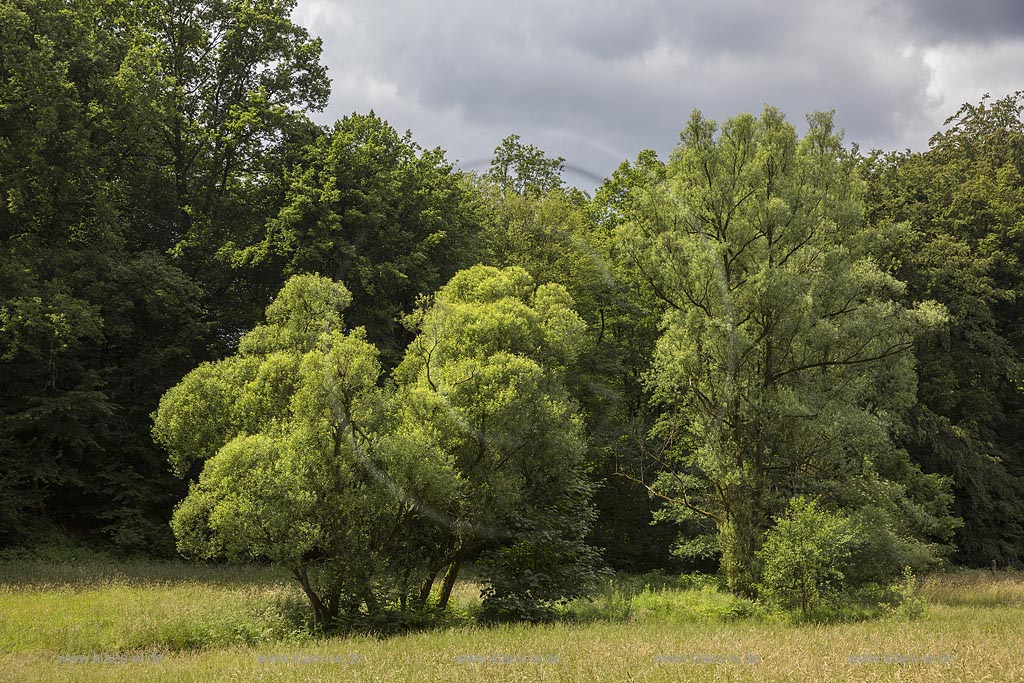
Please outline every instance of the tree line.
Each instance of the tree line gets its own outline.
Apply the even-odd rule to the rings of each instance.
[[[970,566],[1020,566],[1024,560],[1024,411],[1020,367],[1024,145],[1024,92],[962,106],[922,152],[866,152],[845,146],[830,113],[811,114],[803,136],[774,107],[717,123],[694,112],[667,160],[648,150],[621,165],[592,195],[564,185],[561,160],[509,135],[484,173],[459,172],[440,149],[424,149],[371,111],[319,127],[309,116],[325,106],[330,90],[319,41],[290,20],[293,1],[1,0],[0,10],[0,480],[0,544],[23,545],[51,529],[125,552],[274,560],[293,571],[323,622],[351,610],[443,604],[465,560],[484,566],[493,613],[538,618],[552,603],[581,591],[602,568],[722,568],[735,592],[808,602],[808,586],[784,586],[800,547],[838,549],[811,568],[814,584],[872,585],[947,560]]]

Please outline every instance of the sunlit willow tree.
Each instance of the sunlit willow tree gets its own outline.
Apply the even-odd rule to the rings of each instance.
[[[739,594],[754,595],[760,572],[757,553],[772,519],[798,494],[817,499],[825,508],[849,511],[866,531],[849,580],[887,580],[905,564],[926,564],[952,532],[948,485],[941,477],[922,474],[892,442],[905,410],[914,404],[915,376],[912,348],[915,336],[944,322],[943,308],[929,301],[906,307],[895,302],[905,285],[880,270],[861,246],[862,194],[853,156],[844,150],[829,113],[810,114],[807,133],[800,139],[778,110],[768,107],[760,117],[740,115],[719,126],[694,112],[665,171],[665,181],[648,187],[647,211],[618,227],[620,244],[666,309],[648,382],[664,411],[654,432],[662,446],[652,453],[664,469],[651,488],[679,518],[696,515],[713,521],[728,585]]]
[[[172,526],[181,552],[192,557],[268,560],[292,570],[313,607],[315,627],[325,626],[341,613],[376,607],[375,581],[380,579],[394,538],[412,510],[390,492],[379,472],[408,471],[387,465],[387,455],[374,447],[384,412],[375,347],[364,340],[361,330],[345,331],[341,312],[351,300],[345,287],[311,275],[291,278],[267,312],[267,322],[244,335],[236,355],[197,367],[165,395],[155,416],[154,437],[167,448],[173,469],[181,475],[197,460],[205,461],[201,474],[173,515]]]
[[[573,311],[571,298],[561,284],[536,285],[525,269],[477,266],[459,273],[408,320],[419,333],[396,372],[401,439],[412,449],[438,457],[458,474],[446,506],[430,513],[441,525],[421,533],[432,561],[419,598],[425,599],[434,581],[444,572],[440,607],[444,607],[464,557],[479,554],[486,584],[484,608],[491,617],[544,618],[554,602],[586,593],[596,575],[597,553],[583,541],[595,516],[589,502],[591,489],[584,471],[585,445],[582,422],[564,386],[579,349],[586,323]]]
[[[243,335],[237,355],[198,367],[166,394],[155,417],[154,435],[168,449],[174,470],[184,474],[195,460],[205,460],[201,474],[171,521],[181,552],[206,559],[267,560],[291,570],[311,603],[316,628],[331,628],[339,618],[427,608],[438,575],[445,574],[434,607],[445,609],[462,560],[472,551],[489,553],[488,598],[497,616],[530,616],[557,599],[575,596],[586,584],[577,570],[594,554],[580,542],[589,525],[588,490],[580,470],[581,427],[558,382],[582,325],[561,287],[535,287],[524,271],[475,268],[458,274],[416,318],[420,331],[399,371],[397,389],[381,389],[378,355],[360,328],[347,331],[341,314],[352,298],[343,285],[315,276],[293,276],[267,311],[267,323]]]

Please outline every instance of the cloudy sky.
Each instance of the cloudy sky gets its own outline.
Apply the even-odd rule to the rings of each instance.
[[[324,40],[324,56],[332,81],[332,99],[320,118],[325,124],[352,112],[375,111],[402,132],[408,128],[423,147],[440,146],[465,168],[486,166],[494,147],[510,132],[567,161],[569,182],[590,188],[625,159],[648,147],[667,155],[694,107],[719,120],[742,111],[759,112],[766,103],[780,107],[799,127],[806,112],[835,108],[837,124],[862,148],[925,149],[929,138],[964,101],[977,102],[985,91],[997,97],[1024,87],[1024,0],[544,0],[375,0],[300,0],[294,18]]]

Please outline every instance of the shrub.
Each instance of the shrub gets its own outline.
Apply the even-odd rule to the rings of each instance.
[[[899,619],[914,620],[924,615],[926,609],[924,600],[919,594],[917,581],[910,566],[904,568],[902,579],[890,585],[888,590],[889,600],[881,605],[890,616]]]
[[[758,587],[759,594],[770,603],[791,611],[799,610],[804,618],[823,612],[835,604],[846,589],[843,567],[858,541],[858,529],[848,516],[820,509],[815,501],[797,497],[792,500],[786,513],[767,534],[758,558],[763,565],[762,581]]]

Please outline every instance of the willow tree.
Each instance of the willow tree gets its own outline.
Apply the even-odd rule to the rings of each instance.
[[[619,226],[619,242],[666,311],[648,383],[664,412],[655,430],[663,447],[656,455],[664,470],[652,488],[681,517],[695,515],[714,521],[726,576],[733,591],[753,595],[759,575],[757,553],[772,519],[794,495],[820,497],[831,507],[856,510],[900,562],[929,555],[926,537],[943,538],[949,533],[948,494],[941,479],[921,475],[892,441],[903,411],[914,402],[915,380],[913,349],[915,334],[944,320],[941,307],[927,302],[908,308],[895,303],[905,286],[881,270],[861,249],[861,191],[852,156],[844,151],[829,114],[811,114],[807,133],[801,139],[779,111],[768,107],[760,117],[740,115],[719,126],[694,112],[666,169],[665,181],[649,192],[648,210]]]
[[[459,273],[410,319],[418,333],[395,373],[401,417],[399,434],[429,460],[440,460],[455,473],[444,507],[426,511],[437,525],[422,538],[433,566],[421,587],[423,600],[443,573],[439,604],[444,607],[463,560],[473,554],[481,558],[486,612],[491,616],[533,619],[546,616],[552,603],[585,593],[595,575],[596,551],[584,543],[594,516],[590,503],[591,487],[584,473],[586,447],[581,416],[565,387],[566,377],[578,354],[586,325],[573,309],[571,297],[560,284],[537,285],[524,269],[476,266]]]
[[[270,561],[291,571],[311,602],[315,627],[328,627],[337,616],[381,609],[394,597],[394,567],[404,567],[403,532],[415,514],[412,499],[432,500],[416,482],[442,482],[432,461],[403,459],[406,452],[385,446],[386,396],[377,384],[381,370],[376,351],[359,328],[346,332],[341,312],[352,298],[342,284],[309,275],[292,277],[267,311],[267,321],[244,335],[236,355],[197,367],[163,397],[155,417],[154,436],[167,448],[174,470],[183,475],[196,460],[203,463],[201,474],[175,512],[172,523],[180,552],[197,558]]]
[[[237,354],[196,368],[162,398],[153,433],[167,449],[174,469],[184,475],[199,461],[203,470],[174,514],[172,525],[182,553],[202,558],[270,561],[291,571],[311,602],[315,626],[328,628],[340,617],[446,606],[462,561],[471,553],[489,554],[488,601],[498,616],[528,616],[586,589],[596,553],[583,542],[593,516],[582,461],[582,423],[562,384],[584,326],[561,285],[536,286],[525,270],[476,267],[459,273],[413,316],[418,332],[391,384],[381,386],[378,354],[360,327],[348,331],[341,313],[352,299],[344,285],[313,275],[291,277],[267,312],[267,322],[243,335]],[[436,602],[429,601],[443,574]]]

